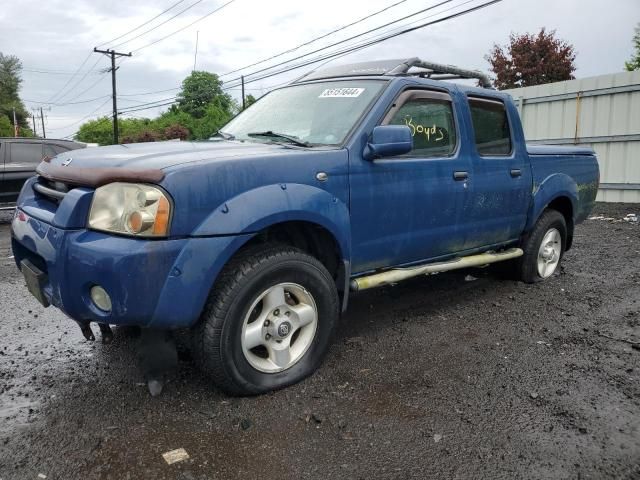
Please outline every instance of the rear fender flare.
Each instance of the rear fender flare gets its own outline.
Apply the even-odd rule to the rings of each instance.
[[[528,215],[528,220],[525,228],[525,232],[531,231],[540,216],[550,203],[556,199],[562,197],[567,197],[571,201],[573,214],[574,218],[578,201],[578,187],[575,181],[568,175],[561,173],[557,173],[549,176],[539,183],[534,182],[533,193],[533,199],[531,203]]]

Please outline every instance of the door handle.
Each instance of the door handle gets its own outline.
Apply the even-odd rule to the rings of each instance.
[[[468,179],[469,175],[467,171],[454,171],[453,176],[454,180],[459,181],[463,181]]]
[[[521,169],[511,169],[510,172],[511,177],[516,178],[516,177],[520,177],[522,174],[522,173]]]

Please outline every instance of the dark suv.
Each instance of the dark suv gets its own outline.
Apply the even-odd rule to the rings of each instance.
[[[66,140],[23,138],[6,138],[0,137],[0,202],[12,202],[16,200],[25,181],[35,174],[35,169],[44,157],[53,157],[58,154],[85,147],[84,144]]]

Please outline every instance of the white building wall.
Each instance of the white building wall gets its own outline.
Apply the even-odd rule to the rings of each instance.
[[[519,109],[527,141],[533,143],[589,145],[595,150],[600,163],[601,185],[597,199],[606,202],[640,202],[640,71],[612,74],[505,91],[513,97]]]

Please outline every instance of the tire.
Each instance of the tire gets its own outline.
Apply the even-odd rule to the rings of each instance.
[[[339,314],[339,300],[335,283],[327,269],[318,260],[302,251],[288,246],[265,245],[247,249],[225,267],[215,283],[199,322],[192,332],[193,351],[197,364],[222,389],[231,395],[254,395],[282,388],[298,382],[310,375],[319,367],[328,349]]]
[[[516,264],[516,277],[526,283],[533,283],[541,281],[552,276],[557,269],[565,251],[567,235],[567,228],[564,216],[556,210],[546,210],[540,217],[532,230],[524,238],[522,244],[524,254]]]

